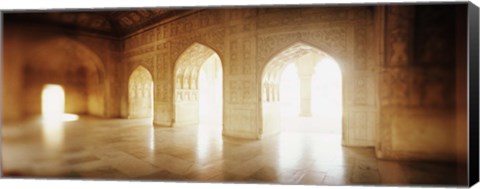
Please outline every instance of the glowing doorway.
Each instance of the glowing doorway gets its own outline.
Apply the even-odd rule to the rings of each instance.
[[[43,87],[42,94],[42,119],[47,123],[71,121],[74,121],[78,119],[78,115],[65,113],[65,91],[61,85],[51,84],[47,84]]]
[[[291,46],[272,58],[266,66],[263,73],[262,80],[262,111],[263,129],[264,135],[269,135],[284,132],[297,132],[308,133],[331,134],[338,135],[335,137],[340,143],[342,127],[342,81],[341,70],[333,58],[324,52],[314,47],[302,43],[298,43]]]
[[[60,120],[62,117],[64,113],[65,105],[65,94],[63,89],[60,85],[48,84],[44,86],[42,93],[42,115],[44,119],[49,120]]]
[[[323,123],[325,124],[318,126],[319,131],[326,133],[337,134],[341,134],[342,122],[342,78],[341,71],[336,62],[330,58],[326,58],[317,63],[315,69],[315,73],[312,79],[312,111],[313,115],[312,118],[314,122]]]
[[[175,119],[174,126],[192,126],[197,129],[196,138],[198,150],[196,154],[200,164],[205,162],[203,161],[208,161],[213,150],[220,150],[211,148],[213,146],[219,146],[222,141],[220,136],[222,131],[223,105],[223,84],[222,63],[220,58],[214,50],[204,45],[198,43],[194,43],[183,52],[179,57],[175,65],[175,103]]]
[[[65,92],[62,86],[53,84],[47,84],[43,87],[41,99],[42,105],[42,115],[43,127],[42,129],[44,142],[46,146],[49,150],[58,150],[61,145],[63,141],[64,135],[63,122],[74,121],[78,119],[78,116],[74,114],[65,114]]]
[[[178,126],[191,125],[196,125],[200,124],[202,130],[212,128],[217,131],[221,130],[221,126],[223,114],[223,105],[222,66],[220,58],[216,52],[210,48],[204,45],[198,43],[194,43],[181,54],[176,62],[175,75],[175,121],[174,125]]]
[[[198,87],[199,93],[199,119],[200,123],[207,124],[212,124],[217,125],[222,123],[222,72],[221,65],[219,61],[220,60],[213,56],[203,64],[199,74],[199,83]]]
[[[280,81],[280,97],[282,126],[282,130],[289,131],[318,132],[332,134],[341,134],[342,106],[342,88],[341,73],[339,68],[334,60],[330,58],[324,58],[316,62],[313,68],[314,72],[311,76],[310,93],[310,108],[311,116],[299,116],[301,113],[301,82],[296,64],[300,64],[303,62],[298,62],[295,64],[288,64],[282,74]]]

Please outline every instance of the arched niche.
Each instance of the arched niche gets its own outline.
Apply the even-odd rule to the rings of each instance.
[[[129,77],[128,84],[128,108],[129,106],[128,114],[128,118],[147,118],[153,116],[153,94],[154,87],[153,82],[153,78],[150,72],[143,66],[139,66],[133,70]]]
[[[206,46],[199,43],[194,43],[183,52],[176,61],[174,72],[174,113],[175,117],[173,125],[191,125],[198,124],[200,120],[200,114],[199,83],[200,75],[203,75],[202,70],[214,68],[212,69],[222,72],[222,66],[220,58],[216,52],[209,47]],[[223,112],[222,108],[216,112],[210,112],[213,114],[220,114],[220,119]],[[223,97],[219,96],[220,103],[223,103]],[[218,79],[223,80],[222,75],[220,75]],[[220,87],[222,87],[220,83]]]

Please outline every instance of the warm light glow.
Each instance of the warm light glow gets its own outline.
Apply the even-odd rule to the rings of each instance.
[[[62,117],[62,121],[67,122],[71,121],[75,121],[78,120],[79,116],[75,114],[70,114],[64,113]]]
[[[44,119],[51,120],[61,120],[64,112],[64,103],[65,99],[64,92],[63,88],[59,85],[47,84],[44,88],[42,94],[42,114]]]
[[[288,65],[283,72],[280,81],[280,99],[282,119],[282,130],[297,131],[317,132],[337,134],[341,134],[342,106],[342,80],[341,71],[336,62],[331,58],[326,57],[320,60],[315,67],[311,82],[311,105],[312,117],[299,117],[300,107],[300,80],[297,71],[297,66],[293,63]]]
[[[222,103],[223,93],[222,88],[223,84],[222,79],[222,71],[220,62],[219,57],[215,55],[210,58],[203,64],[199,73],[198,83],[199,105],[199,117],[201,123],[205,123],[217,125],[222,123]]]
[[[338,66],[334,60],[330,58],[326,58],[319,62],[315,68],[315,73],[312,80],[312,112],[315,116],[330,117],[336,118],[341,117],[342,109],[342,104],[341,74],[340,70]]]
[[[149,149],[153,152],[155,148],[155,136],[153,124],[151,127],[150,125],[149,134]]]
[[[278,155],[278,162],[279,166],[282,170],[287,169],[293,169],[297,167],[302,162],[299,162],[303,160],[300,158],[306,154],[303,153],[307,153],[304,150],[305,146],[307,146],[302,135],[294,134],[281,134],[279,137],[278,150],[279,148]]]
[[[44,86],[42,93],[42,116],[45,121],[49,123],[56,122],[66,122],[78,120],[78,115],[64,113],[65,96],[63,88],[60,85],[48,84]]]
[[[43,137],[46,148],[50,150],[54,150],[59,149],[63,141],[63,137],[64,133],[63,128],[64,106],[64,101],[65,97],[63,88],[59,85],[47,84],[44,88],[42,92],[42,107],[43,127],[42,129],[43,133]],[[71,119],[73,117],[68,117]]]
[[[199,107],[199,114],[200,124],[198,125],[197,136],[197,145],[196,156],[200,163],[205,163],[202,161],[208,161],[213,151],[218,151],[221,146],[221,137],[216,137],[222,135],[221,131],[222,127],[222,113],[223,93],[222,89],[223,85],[222,78],[222,70],[220,60],[217,55],[214,55],[204,62],[199,72],[198,81]]]
[[[341,134],[342,108],[342,78],[341,71],[337,63],[332,58],[324,58],[315,66],[315,73],[312,80],[312,109],[313,119],[319,124],[314,124],[324,133]]]

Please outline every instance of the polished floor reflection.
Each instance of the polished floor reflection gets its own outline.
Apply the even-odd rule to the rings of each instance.
[[[55,177],[68,178],[161,180],[215,182],[307,184],[330,185],[357,184],[394,184],[399,185],[422,184],[435,185],[456,184],[456,168],[453,164],[417,162],[384,161],[375,159],[373,148],[361,148],[341,147],[339,135],[298,132],[284,132],[279,135],[255,141],[221,137],[221,127],[206,125],[172,128],[151,127],[151,119],[127,120],[104,120],[87,117],[82,117],[77,121],[61,123],[60,132],[58,125],[52,131],[50,127],[43,127],[41,121],[34,120],[20,124],[11,124],[2,126],[2,165],[4,175],[14,177]]]

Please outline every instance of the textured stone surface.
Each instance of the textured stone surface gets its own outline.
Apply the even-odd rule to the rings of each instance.
[[[465,64],[465,62],[456,62],[455,59],[463,55],[455,53],[454,49],[461,47],[455,46],[456,10],[462,7],[448,6],[390,6],[385,8],[385,62],[381,73],[380,92],[380,134],[377,152],[380,157],[388,159],[421,159],[454,160],[455,156],[455,107],[455,64]]]
[[[2,122],[18,120],[40,113],[40,93],[42,85],[48,83],[58,83],[64,85],[67,93],[67,112],[107,117],[128,118],[134,104],[149,108],[148,102],[131,100],[131,96],[145,96],[145,85],[129,87],[131,74],[140,67],[150,74],[153,84],[153,121],[155,125],[171,127],[181,123],[196,123],[198,112],[197,93],[199,67],[210,57],[221,63],[223,73],[223,135],[251,139],[259,139],[277,134],[279,130],[278,107],[278,78],[286,63],[313,51],[332,57],[338,64],[342,73],[342,133],[342,143],[346,146],[375,147],[377,157],[390,159],[454,161],[456,151],[459,159],[467,143],[460,141],[465,134],[465,111],[460,118],[456,113],[462,111],[461,100],[466,88],[460,73],[465,60],[460,39],[463,34],[456,26],[463,21],[460,16],[462,5],[399,6],[383,6],[266,8],[207,9],[181,16],[164,23],[158,23],[121,37],[103,35],[85,30],[74,30],[40,23],[26,24],[19,21],[6,19],[3,36],[2,109]],[[131,14],[118,14],[124,26],[133,30],[143,24],[127,26],[132,19],[149,19],[152,12],[139,10]],[[263,180],[270,169],[258,170],[254,179]],[[158,171],[147,174],[174,177],[178,175]],[[216,175],[214,179],[230,178],[243,179],[233,175]],[[326,175],[325,180],[333,183],[343,181]],[[352,174],[361,177],[366,172],[357,172]],[[378,181],[377,176],[367,177],[372,181]],[[317,173],[307,173],[311,175],[323,176]],[[67,14],[60,14],[58,18],[63,18]]]

